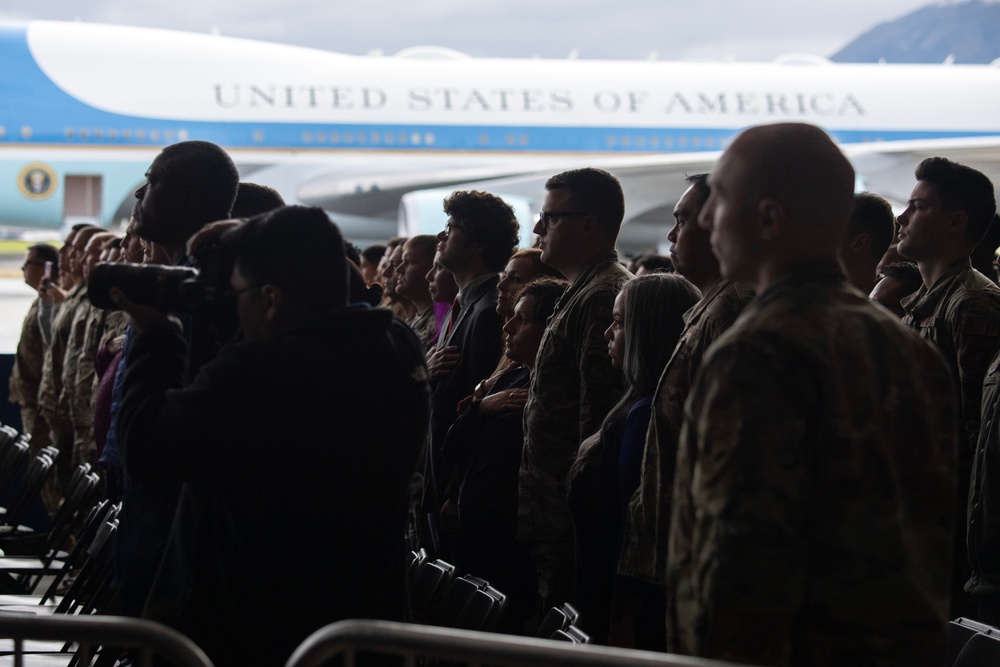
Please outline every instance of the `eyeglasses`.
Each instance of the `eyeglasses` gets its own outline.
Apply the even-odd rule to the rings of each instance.
[[[40,261],[25,261],[21,267],[21,270],[25,270],[29,266],[44,266],[46,262]]]
[[[584,212],[553,212],[539,211],[539,223],[543,230],[547,230],[555,219],[567,217],[577,217],[590,215],[590,213]]]
[[[446,238],[450,236],[451,232],[454,230],[464,230],[464,226],[449,222],[446,224],[446,228],[443,233]]]

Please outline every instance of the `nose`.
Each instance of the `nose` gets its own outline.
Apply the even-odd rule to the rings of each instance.
[[[506,322],[502,328],[502,331],[506,334],[511,335],[513,332],[512,326],[515,319],[512,318]]]
[[[677,239],[677,224],[675,223],[668,232],[667,239],[670,243],[675,243]]]
[[[902,226],[908,223],[908,219],[906,215],[908,209],[902,212],[896,219],[897,225]]]
[[[148,188],[148,182],[146,182],[135,191],[134,195],[136,199],[141,201],[143,198],[145,193]]]
[[[535,222],[535,223],[531,231],[536,235],[540,236],[544,236],[546,231],[542,224],[540,219]]]
[[[610,342],[613,338],[613,333],[614,323],[610,324],[604,333],[604,338]]]
[[[437,234],[436,237],[438,241],[443,242],[448,239],[448,235],[447,230],[443,230]]]

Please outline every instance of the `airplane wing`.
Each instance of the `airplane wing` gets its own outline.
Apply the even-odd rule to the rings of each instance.
[[[454,189],[478,189],[529,200],[533,212],[537,211],[544,196],[544,183],[554,173],[583,166],[606,168],[621,179],[626,198],[626,217],[618,247],[628,253],[646,251],[666,242],[666,234],[672,221],[672,208],[686,188],[685,175],[710,171],[720,151],[615,157],[553,156],[543,159],[502,159],[470,165],[444,160],[430,163],[425,155],[418,168],[402,163],[394,170],[385,170],[384,162],[370,171],[356,165],[351,171],[336,170],[320,173],[299,184],[296,195],[301,202],[326,208],[350,235],[351,219],[371,230],[372,218],[383,220],[382,234],[387,237],[400,233],[400,202],[405,195],[427,190]],[[841,146],[857,172],[859,189],[875,192],[901,208],[913,187],[915,166],[925,157],[942,156],[983,171],[995,183],[1000,183],[1000,137],[965,138],[847,144]]]

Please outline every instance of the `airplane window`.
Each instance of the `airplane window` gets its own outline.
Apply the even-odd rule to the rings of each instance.
[[[505,138],[505,141],[506,145],[511,146],[515,145],[515,136],[512,134],[507,134]]]
[[[81,139],[85,139],[85,140],[89,138],[89,131],[86,129],[81,129],[79,134]],[[25,138],[30,137],[30,127],[28,136],[23,137]],[[24,136],[24,128],[22,128],[22,136]]]
[[[65,135],[67,139],[72,139],[74,136],[74,132],[72,128],[66,128],[65,131]]]
[[[410,140],[413,145],[420,145],[421,141],[421,134],[415,132],[411,134]]]
[[[655,136],[654,136],[650,138],[650,145],[655,148],[659,148],[660,142],[659,137]]]
[[[692,140],[692,147],[696,147],[700,146],[701,141],[699,137],[693,137]]]
[[[393,134],[391,133],[386,133],[385,138],[385,142],[387,145],[391,145],[395,143],[395,138]]]
[[[714,144],[714,138],[712,137],[706,137],[705,140],[705,146],[708,147],[712,147]]]
[[[678,138],[678,145],[683,147],[687,145],[687,138],[683,135]]]
[[[94,138],[97,139],[102,139],[103,137],[103,131],[99,128],[94,130]]]
[[[631,144],[630,138],[627,136],[623,136],[620,143],[622,147],[629,147]]]
[[[408,144],[409,136],[405,133],[400,133],[398,137],[398,143],[404,145]]]
[[[359,143],[367,143],[367,140],[366,133],[362,132],[359,132],[357,138]]]
[[[479,145],[484,146],[488,145],[489,143],[489,136],[486,134],[480,134],[479,137],[478,141]]]
[[[523,134],[519,137],[521,147],[522,146],[527,146],[529,142],[528,136]]]
[[[149,135],[151,140],[154,141],[158,141],[159,139],[159,131],[154,129],[150,131]]]
[[[376,132],[372,132],[370,137],[373,144],[377,144],[381,143],[381,137],[380,133]]]
[[[164,132],[164,136],[165,140],[169,141],[173,141],[174,139],[174,131],[172,130],[165,130]]]
[[[435,142],[435,135],[432,133],[426,133],[424,136],[424,143],[427,145],[433,145]]]
[[[606,145],[609,147],[613,147],[615,146],[617,142],[615,137],[609,134],[606,138]]]
[[[345,132],[343,136],[343,140],[344,142],[349,144],[354,142],[354,138],[353,134],[349,132]]]
[[[258,143],[262,143],[265,139],[264,132],[260,130],[253,131],[252,137],[254,142]],[[186,135],[186,131],[182,130],[178,133]]]
[[[122,134],[123,138],[127,140],[131,139],[132,134],[131,130],[127,129],[123,129]]]
[[[29,139],[32,135],[32,128],[29,126],[22,126],[20,132],[22,139]]]
[[[316,141],[319,143],[325,143],[326,141],[326,133],[324,132],[318,132],[316,135]]]
[[[669,148],[673,146],[673,137],[667,135],[664,139],[664,145]]]
[[[636,136],[636,146],[639,147],[644,147],[646,143],[646,139],[642,136],[638,136],[637,138]]]
[[[189,132],[185,129],[180,129],[178,132],[178,139],[181,141],[186,141],[189,137]],[[259,132],[260,137],[259,141],[263,141],[263,132]],[[258,135],[255,133],[255,137]]]
[[[135,133],[135,136],[137,140],[144,140],[146,137],[146,133],[144,129],[137,129]]]
[[[6,136],[6,130],[5,126],[0,126],[0,138],[2,138]]]
[[[108,137],[111,139],[117,139],[118,137],[118,130],[114,129],[110,129],[108,132]]]

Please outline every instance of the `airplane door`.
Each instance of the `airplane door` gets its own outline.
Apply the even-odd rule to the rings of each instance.
[[[102,175],[66,175],[64,191],[64,220],[67,226],[79,222],[88,222],[99,225],[101,221],[102,193]]]

